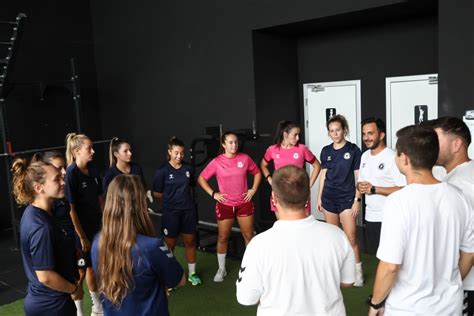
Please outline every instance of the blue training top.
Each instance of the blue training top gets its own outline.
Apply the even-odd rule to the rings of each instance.
[[[327,169],[322,195],[332,200],[338,200],[348,198],[353,198],[355,195],[355,178],[354,171],[359,169],[361,157],[361,152],[357,145],[347,141],[343,147],[339,149],[334,149],[333,144],[328,145],[323,148],[321,152],[321,169]]]
[[[116,167],[118,166],[114,165],[108,169],[105,174],[103,180],[103,193],[104,197],[105,197],[107,193],[108,187],[111,182],[116,176],[124,174]],[[130,165],[130,174],[134,175],[139,176],[142,181],[145,188],[146,188],[146,183],[144,179],[143,172],[141,168],[138,164],[131,162]]]
[[[50,214],[43,210],[32,205],[26,207],[22,216],[20,226],[20,243],[24,269],[28,280],[28,288],[25,300],[25,310],[27,315],[33,313],[36,315],[71,315],[72,309],[75,314],[75,307],[70,294],[57,291],[50,288],[44,285],[39,281],[35,271],[40,271],[53,270],[73,284],[78,277],[78,272],[75,257],[76,252],[74,235],[66,232]]]
[[[75,163],[69,166],[66,171],[65,182],[65,194],[66,198],[70,203],[75,205],[75,209],[83,229],[86,234],[88,239],[92,240],[95,234],[100,230],[102,217],[101,211],[98,199],[102,192],[102,188],[98,171],[93,163],[89,162],[87,166],[89,172],[88,176],[82,173]]]
[[[158,238],[137,234],[136,240],[132,250],[132,259],[133,261],[132,270],[134,285],[127,294],[118,310],[106,299],[102,296],[105,315],[169,315],[167,298],[165,292],[165,288],[174,288],[179,284],[184,272],[182,268],[164,242]],[[98,247],[100,234],[93,241],[91,253],[93,267],[97,277],[101,277],[98,273]]]
[[[194,208],[194,203],[192,197],[190,188],[194,183],[194,178],[195,176],[194,169],[191,164],[184,162],[180,168],[176,169],[168,162],[166,162],[157,169],[153,181],[153,192],[163,193],[163,210],[184,210]]]
[[[73,234],[75,233],[74,226],[72,220],[70,216],[70,206],[69,202],[65,199],[59,199],[54,201],[54,203],[52,213],[57,222],[61,225],[61,227],[67,231],[67,232],[71,232]]]

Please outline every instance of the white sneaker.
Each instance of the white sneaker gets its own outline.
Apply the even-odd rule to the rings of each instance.
[[[227,274],[226,270],[221,268],[220,267],[214,277],[214,282],[223,282],[224,279]]]
[[[104,314],[102,306],[100,306],[92,305],[91,314],[91,316],[103,316]]]
[[[362,269],[356,269],[356,280],[354,284],[354,287],[363,287],[364,285],[364,280],[363,273]]]

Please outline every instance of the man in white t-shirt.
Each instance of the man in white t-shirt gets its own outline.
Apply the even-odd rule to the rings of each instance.
[[[436,165],[445,167],[447,174],[441,179],[455,186],[462,191],[471,204],[471,212],[474,205],[474,161],[470,160],[468,154],[468,148],[471,142],[471,135],[468,127],[461,119],[454,117],[444,117],[428,122],[428,125],[434,129],[437,133],[440,145],[440,151]],[[463,281],[464,292],[464,306],[463,315],[474,315],[474,270],[473,268]]]
[[[461,315],[463,299],[462,279],[468,272],[471,259],[470,253],[474,252],[471,212],[469,203],[460,190],[450,184],[436,180],[431,171],[438,157],[439,147],[438,137],[432,129],[420,126],[408,126],[398,131],[396,165],[406,177],[408,185],[402,189],[389,195],[385,204],[380,243],[377,253],[380,262],[377,269],[373,292],[370,302],[369,315],[415,315]]]
[[[362,123],[362,131],[364,143],[368,149],[362,154],[357,188],[361,193],[365,195],[365,221],[366,252],[370,254],[375,254],[379,244],[381,225],[383,214],[382,210],[387,196],[406,185],[406,179],[399,171],[395,163],[395,151],[385,145],[386,127],[385,122],[379,118],[367,118]]]
[[[355,281],[355,257],[351,246],[343,231],[336,226],[317,221],[313,216],[305,216],[305,206],[309,198],[309,178],[304,169],[289,165],[276,170],[272,179],[272,200],[279,214],[279,218],[272,228],[254,237],[248,245],[244,255],[236,284],[237,290],[236,294],[238,302],[243,305],[252,305],[259,304],[257,315],[346,315],[340,287],[352,286]]]

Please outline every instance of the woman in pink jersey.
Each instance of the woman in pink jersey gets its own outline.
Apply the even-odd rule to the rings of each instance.
[[[240,226],[240,230],[247,246],[253,236],[254,228],[254,206],[251,200],[255,193],[261,181],[261,173],[254,161],[246,154],[238,152],[238,136],[232,132],[227,132],[222,135],[221,140],[220,154],[209,163],[201,173],[198,178],[198,183],[212,198],[216,200],[216,215],[218,226],[218,230],[217,253],[219,268],[214,278],[214,282],[222,282],[227,273],[225,267],[225,261],[231,229],[236,217]],[[218,183],[219,191],[216,191],[209,185],[208,180],[215,175]],[[247,179],[248,172],[254,175],[253,183],[252,187],[248,190]]]
[[[277,133],[274,142],[275,144],[267,148],[266,152],[260,164],[263,174],[270,185],[272,184],[272,180],[270,171],[268,167],[270,162],[273,161],[275,170],[287,165],[294,165],[300,168],[304,168],[306,162],[313,166],[313,170],[310,177],[310,186],[312,187],[318,176],[321,168],[320,163],[311,151],[304,144],[299,144],[300,128],[294,121],[280,121],[277,128]],[[308,200],[306,211],[308,215],[310,212],[310,205]],[[269,203],[273,212],[277,212],[273,203]]]

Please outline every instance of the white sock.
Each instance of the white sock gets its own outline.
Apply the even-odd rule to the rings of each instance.
[[[76,313],[77,316],[83,316],[83,309],[82,300],[76,300],[74,301],[76,308],[77,312]]]
[[[98,292],[94,292],[90,291],[90,293],[93,305],[97,307],[95,308],[101,308],[102,310],[102,306],[100,301],[99,294]]]
[[[195,273],[196,263],[188,263],[188,274],[190,275],[194,273]]]
[[[220,269],[224,269],[225,270],[226,253],[223,254],[217,253],[218,263]]]

